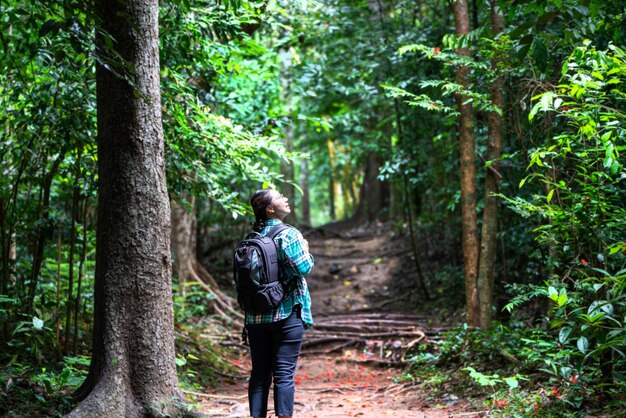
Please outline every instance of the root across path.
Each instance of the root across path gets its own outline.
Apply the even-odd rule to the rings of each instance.
[[[395,239],[386,234],[375,235],[362,231],[355,234],[311,234],[307,235],[316,263],[314,271],[307,279],[312,294],[315,326],[306,332],[296,374],[296,400],[294,416],[303,418],[350,417],[376,418],[387,417],[403,418],[416,417],[470,417],[483,415],[465,401],[454,395],[434,396],[423,386],[413,383],[402,383],[400,377],[417,345],[437,339],[446,326],[434,325],[431,317],[406,310],[406,300],[402,300],[393,284],[400,277],[411,245],[400,238]],[[241,378],[227,380],[208,394],[196,394],[204,413],[214,417],[248,417],[247,388],[247,376],[250,366],[248,354],[243,347],[236,363],[241,365]],[[238,329],[227,339],[237,345]],[[270,416],[275,416],[272,409],[273,401],[270,394]]]

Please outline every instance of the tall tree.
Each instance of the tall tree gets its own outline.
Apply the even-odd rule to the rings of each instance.
[[[98,215],[94,325],[92,359],[88,376],[76,395],[83,402],[68,416],[81,418],[98,416],[129,417],[175,415],[179,394],[175,363],[170,250],[170,209],[165,178],[164,146],[161,115],[158,22],[158,0],[129,0],[125,1],[97,0],[95,6],[100,27],[97,33],[96,43],[102,61],[96,68],[97,89],[98,159]]]
[[[494,195],[498,193],[499,171],[499,159],[501,155],[502,133],[502,115],[496,111],[490,111],[487,116],[488,128],[488,141],[487,160],[491,162],[485,174],[483,224],[482,225],[478,280],[480,310],[479,319],[481,328],[487,328],[491,322],[491,307],[492,303],[496,257],[498,206],[498,198]],[[493,105],[501,110],[503,105],[503,76],[498,74],[497,63],[497,56],[492,59],[492,68],[497,75],[489,89],[490,98]],[[490,10],[491,23],[494,39],[504,30],[504,20],[497,7],[496,1],[492,0]]]
[[[479,326],[479,318],[478,265],[479,248],[477,230],[475,146],[473,127],[473,108],[467,96],[461,93],[456,93],[455,98],[459,112],[459,139],[461,192],[462,234],[466,298],[467,322],[472,326]],[[456,0],[453,5],[456,35],[461,36],[467,35],[470,31],[470,25],[467,0]],[[469,71],[469,67],[459,64],[456,74],[456,82],[466,90],[468,86],[467,78]],[[458,55],[469,57],[470,53],[468,48],[462,47],[457,50]]]

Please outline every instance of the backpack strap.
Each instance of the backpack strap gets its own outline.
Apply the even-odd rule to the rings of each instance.
[[[289,225],[284,223],[280,223],[272,227],[268,233],[264,236],[271,238],[272,240],[281,232],[292,227]]]
[[[274,239],[279,233],[287,229],[292,228],[289,224],[282,223],[274,226],[265,236],[271,238],[275,245]],[[291,292],[296,284],[293,280],[288,284],[284,282],[282,274],[279,274],[279,279],[285,287],[285,293]],[[278,270],[281,271],[283,270]]]

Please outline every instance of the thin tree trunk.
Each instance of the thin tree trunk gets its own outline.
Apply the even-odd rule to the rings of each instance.
[[[75,395],[82,401],[69,417],[115,417],[180,416],[181,401],[175,363],[173,311],[171,286],[170,209],[165,173],[164,145],[161,114],[158,23],[158,0],[128,0],[124,1],[96,0],[96,13],[100,27],[97,31],[97,50],[108,66],[96,65],[98,137],[98,213],[94,321],[92,359],[88,376]],[[125,72],[132,82],[116,75],[108,68],[122,68],[118,63],[110,61],[104,36],[110,33],[117,53],[127,62],[132,71]]]
[[[479,24],[478,13],[478,7],[477,0],[472,0],[472,22],[473,28],[474,30],[478,28]]]
[[[8,234],[6,230],[5,213],[4,199],[0,196],[0,239],[2,262],[2,271],[0,289],[0,294],[8,296],[10,268],[9,260],[10,244],[9,239],[7,239]],[[8,321],[3,321],[2,332],[3,341],[8,341],[9,335],[9,326]]]
[[[66,355],[68,355],[72,346],[71,341],[71,328],[72,306],[76,301],[76,300],[72,298],[73,294],[74,280],[74,258],[76,246],[76,221],[78,216],[80,195],[79,182],[80,168],[79,164],[80,156],[80,151],[79,153],[73,193],[71,218],[70,233],[70,240],[69,265],[68,286],[66,306],[66,319],[65,330],[64,351]]]
[[[172,214],[172,238],[171,243],[172,249],[172,253],[175,257],[173,265],[173,272],[178,281],[179,289],[179,293],[184,296],[186,292],[185,284],[191,276],[191,269],[195,262],[196,253],[195,208],[196,200],[194,195],[187,201],[189,208],[184,207],[175,200],[171,200]]]
[[[300,187],[302,188],[301,209],[302,223],[307,226],[311,226],[310,202],[308,172],[308,159],[300,159]]]
[[[49,220],[50,193],[53,179],[61,163],[64,159],[66,150],[64,148],[59,154],[48,173],[44,177],[42,184],[42,198],[38,214],[38,219],[39,225],[37,229],[37,233],[36,248],[33,260],[33,266],[31,272],[27,305],[27,312],[32,315],[33,309],[33,304],[40,272],[43,261],[46,237],[50,229]]]
[[[0,196],[0,241],[2,260],[2,271],[0,287],[0,294],[4,295],[8,295],[9,259],[9,243],[7,239],[7,235],[5,227],[5,220],[4,199]]]
[[[488,144],[487,161],[493,161],[486,172],[484,196],[484,206],[478,280],[480,307],[480,326],[485,329],[490,325],[492,317],[491,311],[492,305],[497,246],[498,198],[494,195],[498,192],[499,174],[499,159],[501,155],[502,131],[502,117],[496,112],[488,112]],[[490,97],[493,104],[502,110],[503,104],[503,78],[500,74],[490,87]],[[496,8],[496,1],[491,2],[491,19],[494,38],[503,31],[504,27],[503,17]],[[495,58],[492,64],[493,71],[497,71]]]
[[[460,115],[459,126],[460,156],[461,199],[462,221],[462,232],[464,267],[466,291],[466,299],[467,321],[470,326],[479,326],[479,298],[477,278],[479,250],[477,229],[475,148],[473,126],[473,110],[468,97],[459,93],[455,97]],[[457,0],[453,5],[456,33],[458,37],[469,33],[469,20],[467,0]],[[463,66],[457,67],[456,82],[464,88],[468,86],[467,78],[470,68]],[[462,56],[470,56],[468,48],[460,48],[456,52]]]
[[[331,221],[335,221],[337,219],[336,212],[336,207],[335,196],[336,198],[335,171],[334,164],[335,154],[334,147],[332,141],[329,139],[327,142],[329,153],[329,197],[330,213],[330,217]]]
[[[405,174],[403,178],[405,197],[405,203],[404,207],[408,214],[409,232],[411,236],[411,242],[414,260],[417,272],[418,283],[426,300],[432,300],[427,289],[421,267],[419,253],[416,240],[413,223],[413,210],[407,176]]]
[[[61,287],[61,275],[62,253],[62,224],[59,220],[57,231],[57,266],[56,289],[56,312],[59,317],[61,317],[61,305],[60,301]],[[55,335],[57,346],[60,346],[60,325],[61,321],[57,320],[55,323]]]
[[[80,314],[82,284],[83,276],[83,272],[87,251],[87,235],[88,227],[87,218],[88,200],[86,197],[84,200],[82,214],[82,246],[79,264],[78,273],[76,300],[74,307],[74,339],[73,352],[78,354],[78,337]]]
[[[284,177],[284,181],[281,186],[281,193],[288,198],[289,202],[293,203],[295,199],[295,188],[293,184],[295,179],[294,174],[294,165],[292,160],[281,159],[281,170]],[[285,145],[285,151],[289,153],[293,152],[293,144],[294,128],[290,123],[286,128],[284,137]],[[296,211],[293,211],[289,216],[289,222],[296,224],[297,222],[297,215]]]

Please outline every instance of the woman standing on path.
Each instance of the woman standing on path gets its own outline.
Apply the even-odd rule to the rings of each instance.
[[[274,239],[276,246],[283,280],[286,285],[286,294],[278,307],[266,313],[258,314],[246,313],[245,321],[249,339],[252,367],[248,390],[250,413],[253,418],[263,418],[267,416],[267,408],[270,385],[273,377],[274,383],[274,403],[276,415],[280,418],[288,418],[293,415],[295,386],[294,376],[304,331],[313,325],[311,310],[311,300],[306,281],[304,277],[311,271],[314,261],[307,242],[296,228],[291,227],[279,232]],[[264,236],[276,225],[281,223],[291,211],[287,198],[271,188],[257,191],[252,197],[250,201],[256,219],[253,230]]]

